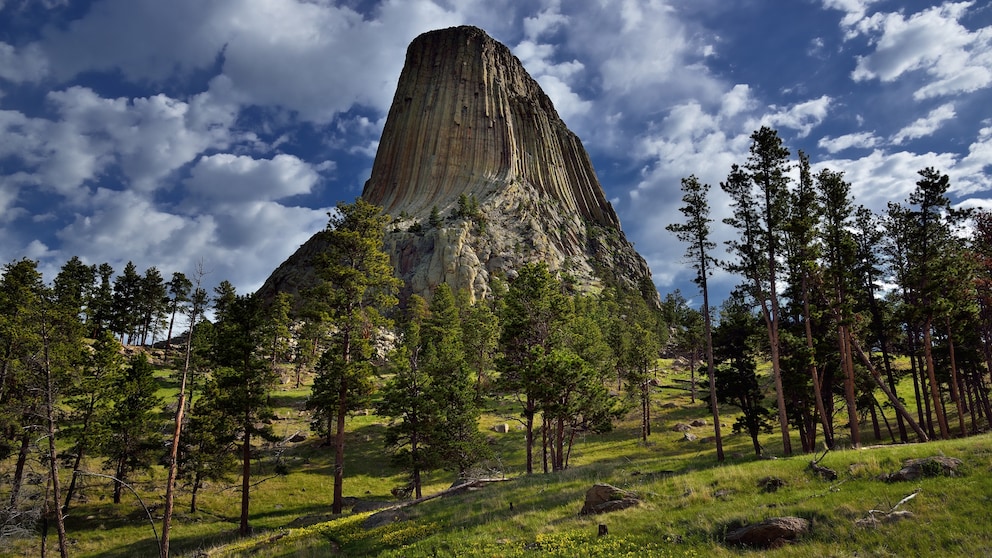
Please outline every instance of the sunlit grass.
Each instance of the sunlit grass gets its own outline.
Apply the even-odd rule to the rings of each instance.
[[[731,433],[733,408],[721,408],[726,462],[717,464],[710,413],[699,392],[694,403],[683,387],[690,374],[670,362],[661,362],[653,403],[652,435],[646,444],[639,439],[639,414],[634,410],[609,433],[576,436],[567,471],[524,476],[524,435],[518,421],[520,407],[510,398],[490,402],[480,424],[496,456],[489,465],[500,467],[509,481],[490,484],[481,490],[448,496],[405,509],[406,520],[369,530],[360,525],[370,513],[330,516],[333,487],[333,450],[309,431],[309,416],[302,410],[310,386],[280,385],[272,394],[277,416],[272,429],[283,440],[300,431],[308,437],[303,443],[274,443],[259,447],[259,458],[253,465],[251,523],[257,535],[244,540],[237,537],[241,488],[235,471],[229,482],[209,483],[199,493],[199,511],[190,514],[188,489],[180,486],[172,539],[173,556],[320,556],[335,555],[430,556],[741,556],[740,550],[724,548],[722,537],[733,526],[781,515],[797,515],[811,520],[814,531],[797,544],[761,554],[771,556],[980,556],[992,553],[992,535],[986,516],[992,497],[992,436],[987,434],[967,439],[830,452],[821,463],[838,471],[839,479],[828,483],[808,473],[809,455],[767,461],[755,458],[748,435]],[[75,502],[67,520],[72,556],[155,556],[157,543],[143,509],[129,493],[119,506],[110,503],[110,481],[88,479],[82,493],[86,501]],[[389,491],[408,482],[405,473],[393,465],[382,439],[387,419],[369,412],[348,419],[344,495],[362,500],[397,502]],[[878,476],[897,470],[904,459],[938,454],[964,459],[966,476],[927,478],[915,483],[884,483]],[[641,506],[604,516],[578,516],[586,490],[598,481],[636,492],[643,499]],[[159,466],[136,478],[134,485],[151,511],[160,532],[165,472]],[[913,520],[869,529],[854,526],[872,509],[887,510],[916,489],[920,493],[902,507],[917,515]],[[424,477],[424,494],[442,491],[455,479],[452,472],[434,470]],[[687,443],[672,425],[705,418],[708,425],[692,428],[700,440]],[[164,402],[174,402],[176,386],[167,370],[158,370]],[[781,438],[777,432],[761,438],[771,455],[781,455]],[[785,485],[776,492],[764,492],[758,482],[769,475],[780,478]],[[13,556],[36,555],[36,538],[15,547]],[[101,462],[89,459],[85,467],[99,472]],[[596,536],[600,523],[610,529],[607,537]],[[864,443],[871,443],[870,426],[862,432]],[[535,469],[540,472],[541,454],[535,448]],[[277,458],[289,474],[276,474]],[[12,463],[0,462],[0,473],[7,473]],[[509,433],[495,432],[499,424],[508,424]]]

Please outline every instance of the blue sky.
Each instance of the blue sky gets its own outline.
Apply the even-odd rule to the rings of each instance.
[[[202,261],[210,285],[227,278],[242,292],[254,291],[277,265],[327,222],[327,211],[340,200],[353,201],[367,178],[408,43],[423,31],[463,24],[477,25],[511,48],[552,99],[564,120],[582,139],[630,240],[648,261],[661,294],[679,288],[692,299],[691,271],[682,263],[683,248],[664,227],[681,218],[679,180],[692,173],[711,185],[715,241],[730,235],[718,222],[729,213],[718,186],[734,163],[745,161],[751,133],[763,124],[777,128],[790,150],[808,152],[815,167],[844,171],[859,203],[878,210],[909,195],[919,169],[932,165],[951,176],[954,201],[964,206],[992,208],[992,8],[985,2],[923,2],[880,0],[699,0],[535,1],[503,0],[0,0],[0,263],[26,257],[39,260],[48,278],[73,254],[90,263],[110,262],[119,272],[127,262],[191,274]],[[718,274],[713,286],[724,293],[734,279]]]

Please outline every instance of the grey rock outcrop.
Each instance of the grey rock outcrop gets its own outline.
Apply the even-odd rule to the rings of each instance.
[[[621,510],[636,506],[640,503],[640,499],[635,494],[604,483],[605,484],[596,484],[587,491],[585,497],[583,506],[579,513],[585,515],[607,513]]]
[[[637,289],[656,299],[647,264],[626,239],[615,211],[607,200],[582,142],[561,120],[551,101],[510,50],[478,28],[465,26],[427,32],[411,42],[370,175],[361,197],[382,207],[393,219],[386,232],[385,245],[398,275],[406,283],[401,299],[415,293],[428,297],[439,283],[447,283],[455,290],[466,289],[475,300],[490,295],[494,276],[509,278],[526,262],[543,261],[576,291],[591,292],[612,284]],[[320,248],[319,233],[273,273],[262,291],[297,290],[313,279],[307,263]]]

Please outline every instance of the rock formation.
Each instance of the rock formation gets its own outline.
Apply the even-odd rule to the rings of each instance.
[[[493,275],[513,276],[514,270],[526,262],[543,261],[578,291],[595,291],[610,283],[640,290],[656,298],[647,265],[623,235],[617,215],[605,197],[590,160],[578,137],[565,126],[547,96],[509,49],[475,27],[457,27],[424,33],[410,44],[372,170],[361,196],[394,217],[386,232],[386,249],[406,286],[403,297],[415,292],[427,297],[439,283],[448,282],[454,290],[467,289],[474,298],[488,296]],[[273,274],[262,289],[293,290],[308,282],[307,261],[321,247],[318,234]]]

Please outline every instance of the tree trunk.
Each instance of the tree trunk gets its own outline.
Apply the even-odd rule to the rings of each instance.
[[[876,369],[855,339],[851,338],[851,346],[858,355],[864,365],[869,371],[871,376],[880,389],[884,392],[898,413],[902,414],[906,420],[922,442],[929,441],[929,438],[917,422],[912,417],[893,391],[890,391],[883,381]]]
[[[822,395],[822,385],[814,358],[809,367],[809,372],[812,380],[816,413],[818,414],[822,423],[824,435],[824,441],[828,449],[833,449],[834,445],[833,434],[830,422],[830,418],[827,414]],[[803,315],[806,344],[811,356],[815,354],[811,323],[811,315],[809,303],[808,278],[804,272],[802,280],[803,298]]]
[[[250,468],[251,460],[251,439],[249,418],[246,415],[245,419],[244,436],[242,448],[242,481],[241,510],[239,530],[239,535],[243,537],[250,535],[249,516],[250,488],[250,480],[251,472]]]
[[[695,365],[697,358],[698,349],[695,346],[691,352],[690,363],[690,389],[691,403],[694,404],[696,400],[696,388],[695,369]]]
[[[723,462],[725,459],[721,431],[720,417],[717,398],[715,379],[715,367],[713,350],[712,331],[712,327],[709,310],[708,289],[705,280],[705,272],[702,286],[703,298],[704,325],[706,342],[706,354],[711,413],[713,418],[717,458],[718,462]]]
[[[49,352],[49,340],[47,330],[44,336],[44,365],[46,380],[46,415],[49,456],[48,455],[50,479],[52,490],[52,507],[51,512],[55,513],[60,556],[64,558],[68,557],[67,548],[67,539],[63,515],[60,508],[61,495],[56,444],[55,399],[54,392],[55,388]]]
[[[882,437],[878,418],[874,404],[869,405],[869,411],[872,423],[874,439],[877,441],[881,440]]]
[[[21,436],[21,445],[15,465],[14,475],[11,485],[11,493],[9,501],[9,507],[14,509],[17,505],[20,491],[23,484],[24,470],[30,446],[30,437],[27,431]]]
[[[198,310],[194,303],[189,329],[187,336],[185,356],[178,397],[172,443],[168,460],[169,466],[167,477],[166,494],[163,516],[163,525],[160,549],[162,558],[168,558],[170,541],[172,515],[174,508],[174,491],[178,468],[178,452],[186,404],[186,389],[190,366],[193,328]],[[167,351],[171,340],[172,322],[170,321],[169,337],[167,341]],[[195,511],[195,488],[191,508]],[[173,322],[175,315],[175,307],[172,316]]]
[[[933,406],[937,419],[942,439],[950,439],[950,434],[946,414],[942,403],[938,385],[936,379],[935,365],[932,352],[932,339],[931,335],[932,321],[928,317],[925,323],[923,332],[924,336],[923,344],[927,373],[933,401]]]
[[[342,380],[342,386],[339,392],[339,400],[335,427],[336,431],[334,440],[335,454],[334,482],[332,510],[332,514],[341,514],[343,510],[343,479],[344,457],[345,435],[345,421],[347,413],[347,390]]]
[[[772,292],[771,297],[771,311],[763,301],[762,306],[762,312],[767,326],[770,349],[770,356],[772,367],[772,372],[776,394],[776,401],[783,444],[783,452],[785,456],[792,456],[789,422],[784,397],[784,388],[781,374],[778,325],[778,307],[777,296]],[[771,291],[775,289],[774,279],[771,284]]]
[[[525,416],[526,468],[526,474],[533,474],[533,444],[534,438],[533,434],[534,416],[536,411],[530,394],[527,394],[526,399],[524,412]]]
[[[194,480],[192,484],[191,490],[191,494],[190,513],[194,515],[197,511],[197,501],[198,491],[201,486],[202,481],[201,476],[198,471],[194,476]]]
[[[548,455],[549,441],[548,437],[549,429],[549,419],[547,416],[546,412],[542,412],[542,425],[541,429],[542,441],[542,470],[544,474],[547,474],[549,470],[548,463]]]
[[[963,398],[959,392],[959,377],[956,362],[955,348],[952,334],[950,318],[946,318],[946,325],[951,377],[950,382],[950,390],[952,401],[955,402],[958,415],[960,434],[963,437],[967,436],[967,432],[965,422],[965,412],[963,404]]]
[[[121,457],[118,461],[115,473],[115,481],[113,491],[113,503],[118,506],[121,502],[121,489],[124,482],[126,482],[126,467]]]
[[[852,357],[850,347],[850,337],[846,325],[838,325],[838,340],[841,362],[845,377],[845,397],[848,409],[848,415],[850,423],[851,441],[853,447],[857,448],[861,447],[859,417],[857,410],[856,389]]]

